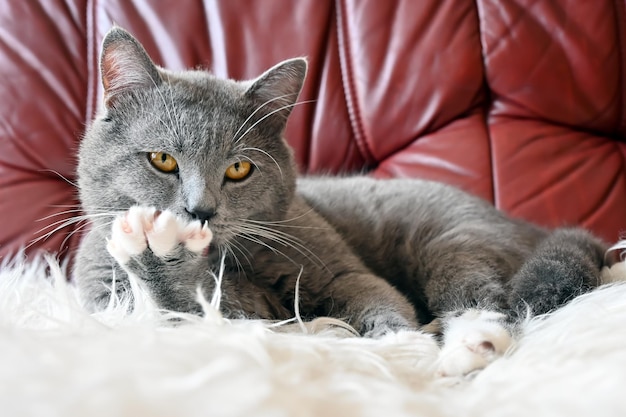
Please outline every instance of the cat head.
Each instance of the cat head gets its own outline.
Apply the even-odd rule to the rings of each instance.
[[[253,80],[240,82],[218,78],[205,71],[170,72],[155,65],[139,42],[122,28],[113,28],[106,36],[102,45],[100,69],[104,94],[104,106],[87,131],[80,146],[78,172],[79,191],[84,210],[89,214],[121,212],[134,205],[150,206],[162,210],[170,210],[185,218],[207,221],[214,234],[214,242],[220,244],[232,238],[245,220],[275,221],[283,218],[294,194],[296,173],[292,153],[282,136],[288,116],[295,104],[305,78],[307,63],[301,57],[280,63]]]

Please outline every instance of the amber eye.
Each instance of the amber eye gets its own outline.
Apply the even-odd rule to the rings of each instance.
[[[245,161],[241,161],[233,164],[228,167],[225,173],[225,177],[231,180],[237,181],[245,179],[251,172],[252,166],[250,162]]]
[[[178,169],[178,165],[176,160],[170,155],[166,153],[162,152],[149,152],[148,156],[150,163],[157,169],[162,172],[167,173],[175,173]]]

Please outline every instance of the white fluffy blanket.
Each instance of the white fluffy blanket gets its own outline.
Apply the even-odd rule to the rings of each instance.
[[[392,335],[380,340],[354,338],[337,329],[305,335],[295,327],[294,333],[279,332],[262,322],[226,322],[215,312],[204,318],[186,318],[174,325],[145,300],[128,316],[119,306],[94,316],[81,310],[73,286],[65,284],[64,274],[55,262],[38,261],[3,266],[0,272],[0,416],[177,416],[481,416],[626,416],[626,284],[608,285],[579,298],[551,316],[530,320],[525,327],[525,334],[508,354],[469,378],[436,378],[432,371],[440,350],[428,336],[417,333]],[[626,265],[622,263],[612,272],[626,278]]]

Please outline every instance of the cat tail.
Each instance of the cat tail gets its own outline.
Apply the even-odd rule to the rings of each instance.
[[[604,258],[608,245],[584,230],[575,228],[556,229],[538,245],[535,250],[509,282],[509,304],[515,315],[519,318],[527,316],[529,312],[533,315],[549,313],[575,297],[596,287],[601,283],[601,271],[604,264]]]

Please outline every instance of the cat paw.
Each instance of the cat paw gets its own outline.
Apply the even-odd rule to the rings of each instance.
[[[368,338],[380,338],[388,334],[392,334],[400,331],[413,329],[415,326],[402,315],[395,312],[376,312],[366,317],[361,324],[359,333]]]
[[[473,309],[466,311],[459,316],[447,319],[444,328],[444,334],[443,345],[437,363],[437,375],[446,377],[463,376],[484,368],[493,361],[502,356],[511,345],[513,340],[511,334],[502,324],[503,314],[491,311]]]
[[[208,247],[212,238],[212,234],[207,225],[203,225],[198,221],[186,222],[169,211],[160,212],[153,208],[133,206],[126,212],[115,219],[112,225],[111,237],[107,242],[107,250],[121,266],[127,264],[131,258],[139,255],[148,249],[159,258],[165,257],[181,244],[193,253],[200,254]]]

